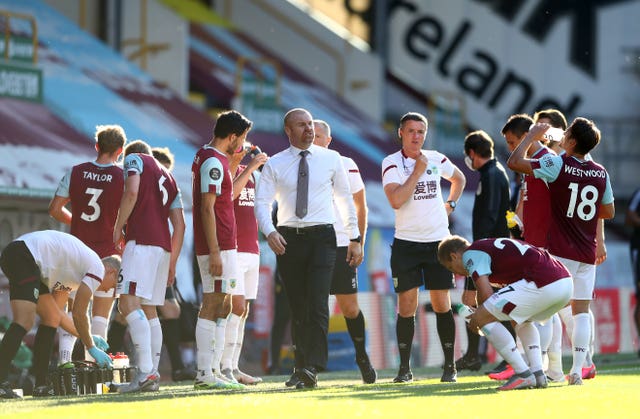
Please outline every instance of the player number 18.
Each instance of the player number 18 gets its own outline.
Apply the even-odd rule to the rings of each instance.
[[[579,219],[586,221],[591,220],[596,214],[596,207],[598,200],[598,191],[596,187],[592,185],[586,185],[579,191],[579,183],[571,182],[568,187],[571,192],[569,204],[567,210],[566,216],[572,219],[576,211]],[[579,203],[578,200],[578,194],[579,196]]]

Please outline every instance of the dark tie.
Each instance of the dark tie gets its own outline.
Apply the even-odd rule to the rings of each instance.
[[[308,208],[308,179],[309,173],[308,164],[306,158],[306,156],[310,151],[304,150],[299,153],[301,157],[299,165],[297,187],[296,208],[295,212],[297,217],[302,219],[306,216]]]

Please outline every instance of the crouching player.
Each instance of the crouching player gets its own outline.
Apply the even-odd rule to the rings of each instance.
[[[543,371],[539,332],[532,322],[545,321],[568,303],[573,291],[573,284],[571,276],[567,269],[546,251],[521,241],[503,238],[478,240],[471,244],[462,237],[452,236],[439,243],[438,257],[441,264],[454,273],[473,278],[477,292],[478,309],[471,315],[469,327],[477,333],[481,331],[504,359],[513,367],[515,374],[497,390],[509,390],[529,388],[543,388],[548,385]],[[529,362],[529,367],[518,351],[513,337],[500,322],[510,320],[516,323],[515,330],[522,343]],[[491,285],[504,287],[494,294]]]
[[[0,344],[0,398],[18,398],[7,381],[9,365],[26,333],[34,326],[36,313],[41,317],[34,344],[33,368],[36,381],[33,396],[53,396],[52,387],[45,382],[56,331],[64,314],[57,305],[52,295],[55,291],[63,290],[76,293],[73,311],[73,319],[77,333],[90,354],[99,366],[111,366],[111,358],[104,352],[108,347],[103,338],[91,335],[90,321],[87,313],[90,301],[95,291],[107,291],[115,287],[120,264],[119,256],[111,256],[101,260],[97,254],[76,237],[62,232],[47,230],[24,234],[7,245],[0,256],[0,266],[9,280],[11,311],[14,319]]]

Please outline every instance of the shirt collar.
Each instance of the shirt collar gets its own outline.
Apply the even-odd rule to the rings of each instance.
[[[291,153],[295,155],[299,155],[301,153],[299,152],[305,151],[292,145],[291,144],[289,149]],[[313,154],[315,145],[313,144],[307,149],[305,150],[310,153],[308,154]]]

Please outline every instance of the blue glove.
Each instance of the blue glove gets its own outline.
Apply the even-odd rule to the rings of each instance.
[[[96,346],[103,351],[106,351],[109,347],[109,346],[105,339],[98,335],[92,335],[93,342],[95,346]]]
[[[101,367],[112,367],[112,361],[110,357],[103,351],[97,347],[93,345],[88,351],[90,355],[94,358],[96,363]]]

